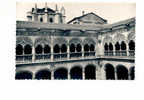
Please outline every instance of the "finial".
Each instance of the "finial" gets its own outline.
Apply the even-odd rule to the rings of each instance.
[[[35,2],[35,7],[37,10],[37,4]]]
[[[58,11],[58,8],[56,3],[56,7],[55,10]]]

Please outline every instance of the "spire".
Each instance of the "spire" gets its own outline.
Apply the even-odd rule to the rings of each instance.
[[[47,12],[47,7],[48,9],[47,4],[47,3],[45,3],[45,12]]]
[[[61,12],[61,13],[64,17],[65,15],[65,9],[62,5]]]
[[[35,9],[37,9],[37,4],[35,2]]]
[[[58,7],[56,3],[55,10],[57,14],[58,12]]]
[[[35,3],[34,13],[37,13],[37,4]]]

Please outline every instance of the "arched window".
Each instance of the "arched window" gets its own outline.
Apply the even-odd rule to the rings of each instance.
[[[67,51],[67,47],[64,43],[63,45],[62,43],[61,50],[62,53],[66,53]]]
[[[27,44],[26,46],[25,44],[24,50],[24,54],[32,54],[32,47],[31,46]]]
[[[70,52],[75,52],[75,46],[76,45],[72,44],[70,46]]]
[[[67,69],[63,68],[61,68],[57,69],[54,73],[54,78],[57,79],[68,79],[68,73]]]
[[[44,53],[46,54],[51,52],[51,49],[49,45],[45,45],[44,48]]]
[[[115,72],[114,67],[110,64],[106,64],[105,67],[106,75],[106,79],[109,80],[114,80],[115,78]]]
[[[113,44],[111,43],[109,43],[109,50],[112,51],[113,51]]]
[[[53,23],[53,18],[51,18],[49,19],[50,23]]]
[[[116,42],[115,46],[115,50],[119,51],[120,50],[120,46],[119,42]]]
[[[43,49],[41,45],[37,45],[35,49],[36,54],[42,54],[43,50]]]
[[[129,43],[129,50],[135,50],[135,43],[132,39]]]
[[[36,79],[40,80],[41,79],[49,79],[50,81],[51,77],[51,72],[48,70],[40,70],[40,71],[36,73],[35,78]]]
[[[16,46],[16,55],[22,55],[23,53],[23,46],[19,44]]]
[[[85,72],[85,79],[96,79],[96,69],[94,65],[88,65],[87,67],[86,65]]]
[[[121,65],[119,65],[116,67],[117,71],[117,76],[118,80],[128,80],[128,70],[125,66]]]
[[[123,41],[122,40],[121,46],[121,50],[126,50],[126,43]]]
[[[95,47],[92,43],[90,46],[90,51],[94,51],[95,49]]]
[[[41,22],[43,22],[43,18],[41,16],[40,21]]]
[[[130,74],[131,80],[134,80],[135,78],[135,67],[134,66],[130,68]]]
[[[86,44],[84,46],[84,51],[87,52],[89,51],[89,46],[90,45]]]
[[[108,51],[108,45],[109,44],[105,43],[104,48],[105,51]]]
[[[15,79],[23,80],[26,79],[32,79],[32,73],[27,71],[23,71],[21,72],[17,72],[15,76]]]
[[[57,43],[54,47],[54,53],[60,53],[60,48],[58,44]]]
[[[72,79],[82,79],[82,68],[78,66],[73,67],[70,71],[71,80]]]
[[[77,44],[76,50],[78,51],[76,52],[81,52],[81,48],[82,48],[80,44]]]

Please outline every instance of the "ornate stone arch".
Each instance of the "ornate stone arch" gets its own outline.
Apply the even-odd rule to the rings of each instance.
[[[85,40],[84,38],[83,45],[88,44],[90,45],[91,44],[95,45],[96,44],[94,40],[91,38],[86,38]]]
[[[120,33],[118,34],[116,34],[113,39],[112,39],[114,44],[117,42],[121,43],[123,41],[127,42],[126,41],[126,39],[124,35]]]
[[[73,44],[72,43],[76,45],[78,44],[82,44],[82,40],[79,38],[72,38],[69,42],[69,44]]]
[[[129,33],[127,39],[129,44],[130,39],[131,40],[135,41],[135,33],[133,32],[131,32]]]
[[[34,45],[35,47],[40,44],[40,45],[44,45],[43,46],[48,44],[50,46],[51,41],[48,39],[44,37],[39,37],[41,38],[36,38],[35,41]]]
[[[58,44],[59,46],[63,44],[64,44],[68,45],[68,41],[64,38],[55,38],[54,41],[54,45]]]
[[[112,42],[112,37],[111,37],[108,35],[106,35],[103,40],[103,46],[105,43],[109,44],[109,42]]]
[[[32,46],[33,46],[33,42],[32,42],[31,38],[27,37],[17,37],[16,40],[16,45],[20,44],[24,46],[24,45],[28,44]]]

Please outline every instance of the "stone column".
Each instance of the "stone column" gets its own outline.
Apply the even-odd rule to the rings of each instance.
[[[129,55],[129,47],[127,42],[126,44],[126,51],[128,57]]]
[[[32,62],[36,61],[35,60],[35,48],[33,44],[32,49]]]
[[[131,80],[131,77],[129,69],[128,72],[128,80]]]
[[[69,41],[68,39],[67,51],[67,59],[70,59],[70,48]]]
[[[33,71],[32,76],[32,80],[36,79],[35,78],[35,73]]]
[[[68,69],[68,80],[70,80],[70,69]]]
[[[84,58],[84,45],[82,43],[82,58]]]
[[[106,80],[106,73],[104,67],[102,67],[101,70],[101,80]]]
[[[85,80],[85,68],[82,68],[82,79]]]
[[[115,80],[118,80],[117,76],[117,72],[115,67],[114,73],[115,77]]]
[[[54,80],[54,70],[52,68],[51,73],[51,80]]]
[[[54,36],[51,36],[51,61],[53,61],[54,57],[53,46],[54,48],[54,42],[53,44],[54,40]]]
[[[95,75],[96,79],[96,80],[100,80],[101,78],[100,79],[101,75],[99,74],[101,74],[100,70],[101,70],[100,66],[97,66],[96,69],[95,73],[96,71],[96,77]]]

